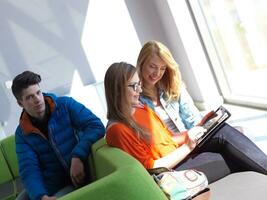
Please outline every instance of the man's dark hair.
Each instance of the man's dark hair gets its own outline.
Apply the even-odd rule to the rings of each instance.
[[[40,75],[30,71],[24,71],[23,73],[19,74],[13,79],[12,88],[12,92],[16,99],[19,100],[21,99],[22,95],[22,91],[32,85],[39,84],[41,81],[41,77]]]

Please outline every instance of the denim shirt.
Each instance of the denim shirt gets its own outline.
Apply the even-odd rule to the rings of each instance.
[[[173,101],[167,102],[164,97],[164,92],[160,92],[160,102],[163,108],[166,112],[177,128],[180,132],[185,131],[191,128],[199,123],[202,117],[199,111],[194,104],[194,103],[191,97],[184,86],[183,85],[181,92],[180,97],[177,101]],[[140,95],[140,100],[143,104],[147,104],[149,107],[155,111],[155,107],[153,104],[152,100],[146,97],[146,96]]]

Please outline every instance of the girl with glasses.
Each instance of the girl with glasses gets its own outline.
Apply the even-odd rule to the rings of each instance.
[[[194,148],[195,142],[192,134],[182,134],[175,138],[156,114],[148,106],[140,104],[139,96],[142,91],[140,81],[135,67],[130,64],[121,62],[112,64],[108,69],[105,75],[104,81],[106,98],[108,111],[107,112],[108,124],[106,132],[106,142],[111,146],[119,148],[134,157],[141,162],[146,169],[148,169],[164,165],[164,163],[170,163],[173,167],[180,161]],[[204,200],[209,199],[209,192],[206,192],[194,198],[194,200]]]

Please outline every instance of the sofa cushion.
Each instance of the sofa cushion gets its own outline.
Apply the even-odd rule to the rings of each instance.
[[[247,171],[249,172],[242,172],[231,174],[222,179],[219,180],[215,182],[210,185],[211,191],[211,196],[210,200],[246,200],[259,199],[263,199],[267,198],[266,195],[267,180],[267,176],[256,172]]]

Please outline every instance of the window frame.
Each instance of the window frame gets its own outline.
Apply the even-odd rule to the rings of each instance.
[[[225,103],[234,104],[236,105],[252,107],[267,110],[267,99],[263,98],[258,98],[250,96],[237,95],[232,93],[228,82],[226,77],[226,73],[224,70],[224,64],[220,57],[217,49],[210,32],[202,10],[200,5],[199,0],[185,0],[187,4],[190,13],[196,29],[204,51],[217,84],[217,86],[223,98]]]

